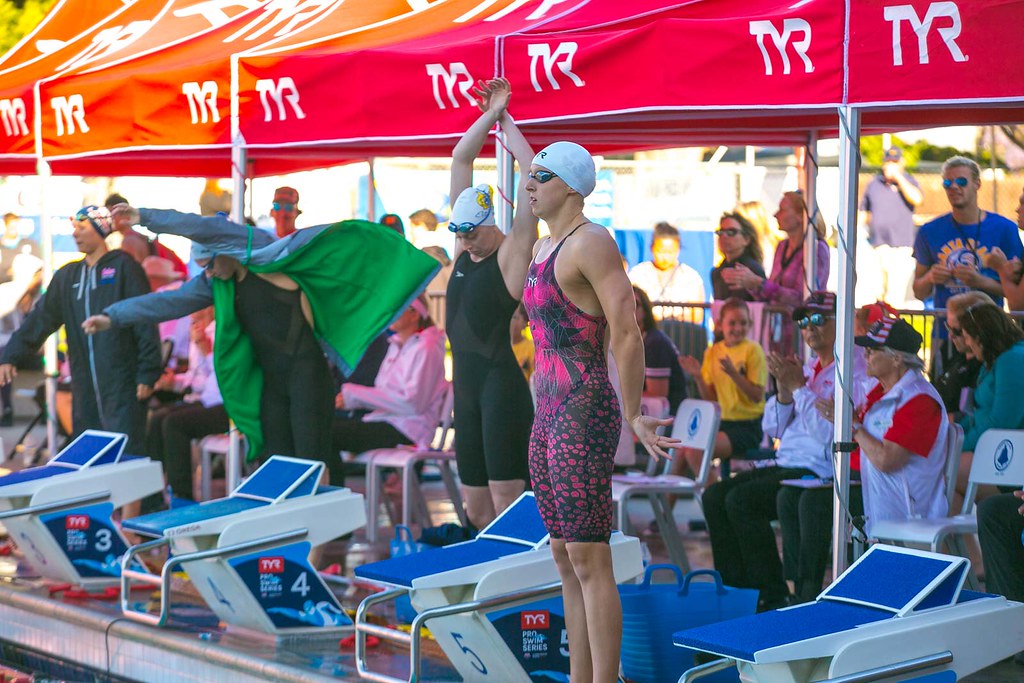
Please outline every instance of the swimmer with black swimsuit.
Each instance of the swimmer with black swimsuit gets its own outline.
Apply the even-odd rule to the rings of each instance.
[[[491,128],[500,123],[508,148],[523,170],[518,194],[523,195],[527,166],[534,153],[506,111],[511,94],[508,82],[501,78],[478,84],[476,91],[483,113],[453,149],[451,184],[452,211],[449,229],[456,234],[456,252],[454,268],[448,284],[446,329],[453,353],[455,451],[469,519],[479,529],[489,523],[524,491],[527,477],[527,450],[533,407],[528,386],[511,350],[510,321],[520,299],[537,233],[537,219],[525,204],[520,202],[507,237],[496,226],[492,189],[486,185],[472,186],[473,161],[480,152]]]

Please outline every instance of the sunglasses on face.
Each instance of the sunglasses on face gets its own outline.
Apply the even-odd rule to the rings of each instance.
[[[952,187],[954,183],[961,188],[965,188],[968,184],[968,179],[964,177],[959,177],[951,179],[943,179],[942,184],[945,189],[948,189]]]
[[[830,317],[820,313],[815,313],[808,316],[806,316],[796,321],[797,327],[803,330],[812,327],[822,327]]]
[[[545,184],[558,175],[554,173],[546,170],[540,170],[528,173],[528,177],[540,184]]]
[[[721,236],[734,237],[740,234],[741,230],[737,228],[720,228],[715,231],[716,236]]]
[[[951,337],[959,338],[963,336],[964,332],[962,328],[954,327],[950,325],[947,325],[947,328]]]
[[[272,209],[276,211],[293,211],[297,205],[294,203],[289,203],[273,202]]]

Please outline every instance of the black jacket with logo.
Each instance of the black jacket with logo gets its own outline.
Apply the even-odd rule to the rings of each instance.
[[[156,325],[144,324],[113,328],[109,331],[90,336],[84,333],[81,326],[85,319],[115,302],[148,293],[149,285],[142,267],[124,251],[114,250],[102,256],[95,266],[89,267],[84,259],[70,263],[56,271],[44,294],[11,339],[0,358],[0,363],[16,364],[34,355],[48,336],[65,326],[72,379],[73,409],[73,427],[76,434],[90,428],[126,433],[130,436],[129,448],[138,453],[142,445],[143,407],[136,397],[137,384],[153,385],[162,372],[160,340]]]

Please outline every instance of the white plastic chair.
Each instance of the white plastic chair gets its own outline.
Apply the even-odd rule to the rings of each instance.
[[[193,443],[199,454],[200,478],[200,501],[206,501],[212,499],[212,474],[214,457],[219,456],[225,459],[225,470],[226,488],[228,492],[233,491],[241,481],[242,475],[242,464],[247,448],[246,440],[232,423],[229,432],[208,435]]]
[[[671,560],[685,571],[689,571],[688,559],[669,502],[672,497],[688,498],[699,503],[710,471],[716,437],[720,421],[720,409],[717,403],[688,398],[679,405],[672,429],[672,436],[682,441],[684,447],[702,451],[701,465],[696,479],[668,473],[671,462],[666,459],[658,473],[659,464],[652,458],[646,474],[615,474],[612,479],[612,496],[617,508],[616,525],[624,533],[629,533],[628,507],[632,498],[647,498]],[[670,457],[677,457],[674,448]]]
[[[984,484],[1019,487],[1024,485],[1024,430],[1012,430],[990,429],[981,436],[975,448],[967,489],[960,514],[942,518],[883,521],[873,525],[872,538],[900,545],[904,544],[925,546],[938,553],[946,542],[953,552],[967,558],[967,551],[963,536],[978,533],[975,503],[978,487]],[[947,495],[952,499],[963,436],[962,430],[958,427],[955,454],[950,448],[949,458],[954,461],[946,470]],[[969,580],[976,586],[973,575]]]
[[[461,495],[452,465],[456,459],[454,449],[449,447],[453,417],[454,396],[453,389],[449,384],[444,400],[440,417],[440,428],[431,449],[416,449],[412,447],[399,447],[372,450],[362,455],[366,462],[367,541],[373,542],[377,540],[380,506],[388,501],[383,491],[382,470],[389,468],[399,470],[402,484],[402,524],[408,527],[412,524],[414,513],[424,526],[429,526],[431,521],[425,498],[416,473],[416,465],[421,462],[433,464],[438,467],[447,492],[462,526],[468,526],[469,522],[464,509]],[[391,510],[392,523],[396,522],[395,516]]]

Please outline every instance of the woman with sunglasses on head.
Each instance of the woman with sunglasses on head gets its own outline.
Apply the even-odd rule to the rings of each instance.
[[[744,290],[731,290],[730,284],[741,277],[742,271],[737,271],[737,266],[742,265],[748,271],[761,278],[765,278],[762,247],[756,230],[749,220],[738,213],[723,213],[720,219],[719,227],[715,232],[718,239],[718,246],[724,257],[721,263],[712,270],[711,275],[713,295],[716,300],[723,300],[731,298],[739,298],[746,301],[753,301],[754,297],[751,292]]]
[[[959,327],[947,321],[950,338],[962,337],[966,352],[982,362],[973,396],[973,412],[958,419],[965,431],[962,455],[957,480],[957,493],[962,496],[966,490],[974,449],[980,436],[988,429],[1024,429],[1024,353],[1024,332],[1008,314],[991,302],[981,302],[967,306],[958,318]],[[979,488],[978,500],[995,493],[995,488],[984,486]]]
[[[824,289],[829,273],[829,255],[825,235],[826,226],[820,214],[816,212],[812,221],[802,192],[785,192],[775,215],[779,227],[787,236],[776,249],[770,277],[760,276],[742,264],[736,265],[728,286],[736,293],[746,292],[756,301],[793,307],[801,302],[806,291]],[[783,315],[769,342],[770,350],[793,354],[796,350],[796,336],[788,315]],[[816,246],[816,282],[810,283],[806,282],[804,259],[805,227],[812,224],[817,235]]]
[[[536,370],[533,378],[537,397],[537,413],[530,439],[530,473],[541,514],[550,535],[552,553],[561,578],[570,653],[571,680],[610,683],[617,679],[622,621],[609,544],[612,521],[611,475],[624,413],[637,438],[654,457],[662,456],[679,441],[656,434],[657,427],[670,424],[672,419],[658,420],[639,413],[644,376],[643,342],[637,322],[632,287],[622,267],[618,249],[608,230],[584,217],[584,198],[596,188],[595,161],[583,147],[569,142],[555,142],[534,156],[526,186],[531,210],[549,226],[551,236],[536,243],[523,297],[536,343]],[[608,376],[606,348],[610,348],[617,366],[624,405],[622,410]]]
[[[487,525],[525,490],[527,474],[526,456],[533,408],[529,387],[512,351],[509,333],[511,318],[521,299],[532,247],[537,237],[537,220],[524,200],[519,203],[508,236],[497,228],[492,188],[487,185],[472,186],[473,163],[493,126],[500,123],[509,150],[521,167],[519,196],[523,198],[528,166],[534,153],[506,110],[512,93],[508,81],[501,78],[478,84],[476,91],[482,113],[453,149],[451,180],[452,213],[448,228],[456,235],[455,259],[447,290],[446,329],[453,354],[453,370],[455,449],[469,520],[478,529]]]

